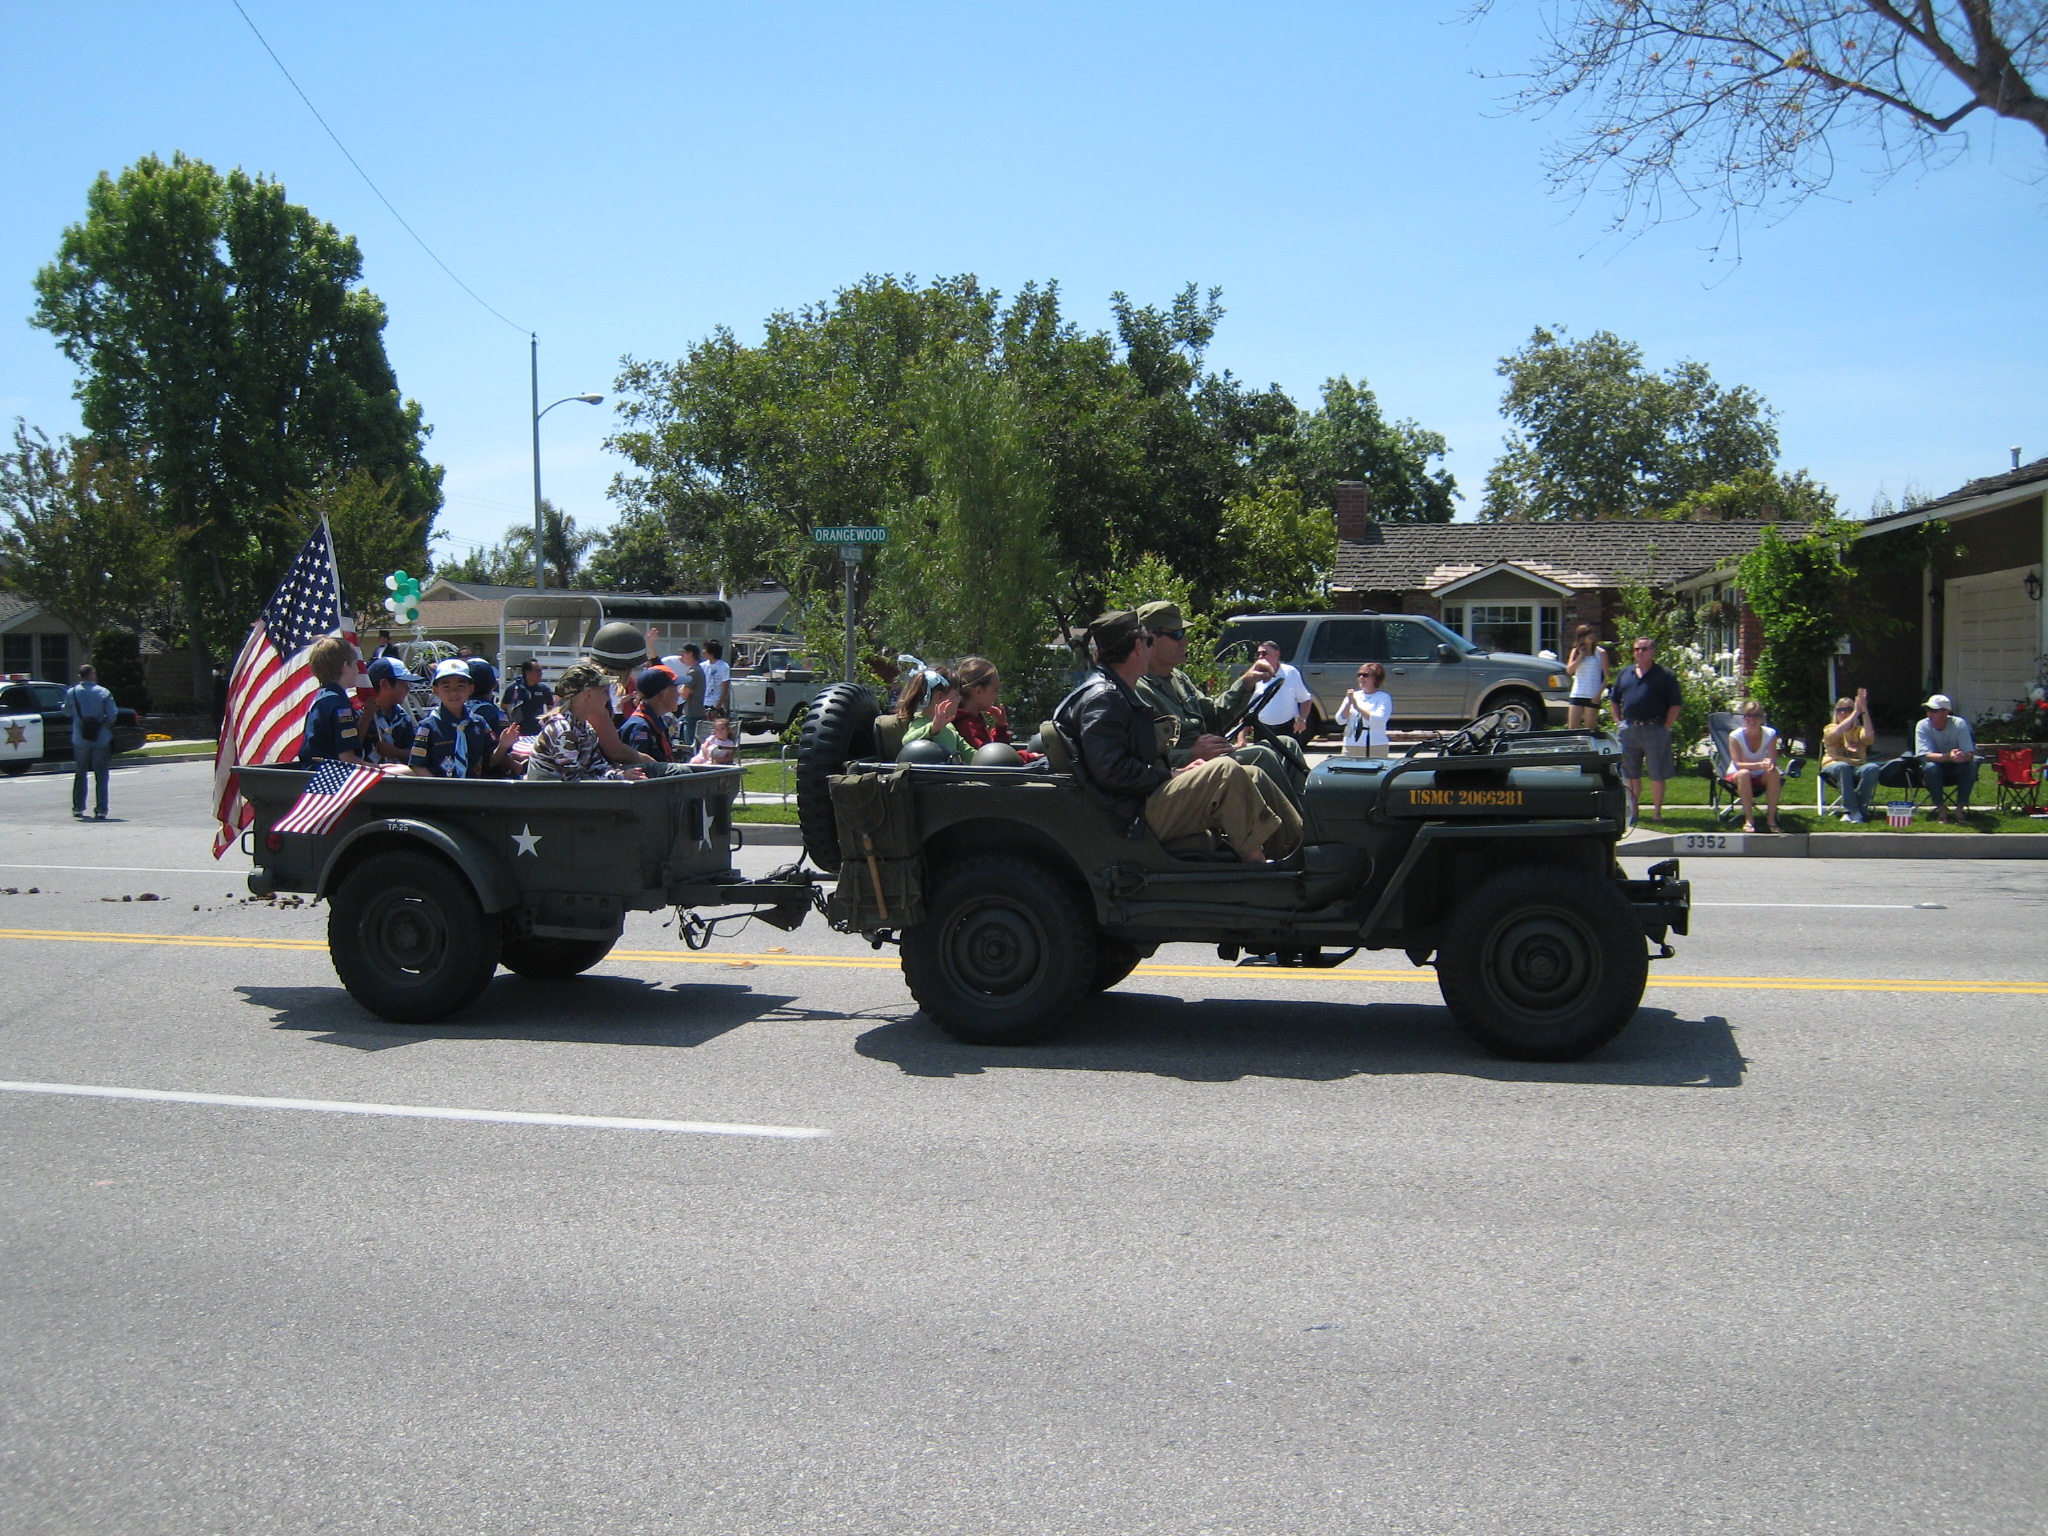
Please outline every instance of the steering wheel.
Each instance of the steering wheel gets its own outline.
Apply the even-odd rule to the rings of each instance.
[[[1506,724],[1507,711],[1503,709],[1481,715],[1465,726],[1440,738],[1440,750],[1446,756],[1482,755],[1497,751],[1509,733]]]

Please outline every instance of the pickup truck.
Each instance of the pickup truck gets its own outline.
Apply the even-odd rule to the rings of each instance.
[[[705,767],[645,781],[545,782],[388,776],[354,801],[329,833],[314,835],[276,830],[312,775],[296,767],[243,767],[240,785],[256,815],[243,840],[255,863],[247,883],[252,893],[302,892],[329,899],[329,953],[343,985],[366,1009],[400,1023],[429,1023],[451,1016],[479,996],[499,967],[545,980],[574,976],[603,960],[621,935],[625,911],[679,908],[684,942],[702,948],[716,923],[751,915],[792,931],[813,906],[813,883],[793,872],[749,882],[733,866],[731,807],[741,769]],[[745,908],[706,921],[694,908]]]
[[[733,672],[728,680],[727,708],[737,728],[750,727],[778,732],[803,719],[815,698],[830,682],[820,678],[802,657],[784,648],[766,650],[750,669]]]

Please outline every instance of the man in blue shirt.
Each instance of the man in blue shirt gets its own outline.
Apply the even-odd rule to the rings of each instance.
[[[519,722],[521,736],[538,735],[541,719],[554,704],[554,693],[544,682],[541,662],[530,657],[521,667],[518,678],[506,686],[501,702],[506,712]]]
[[[328,636],[314,643],[309,652],[309,667],[322,686],[309,707],[298,761],[302,766],[335,759],[355,763],[364,762],[358,710],[353,696],[357,681],[357,663],[354,649],[340,637]]]
[[[1953,702],[1948,695],[1934,694],[1924,703],[1929,715],[1916,724],[1914,749],[1926,788],[1930,791],[1936,820],[1961,823],[1973,793],[1979,767],[1971,728],[1968,722],[1952,714]],[[1944,804],[1943,788],[1952,786],[1957,791],[1953,810]]]
[[[414,718],[406,702],[411,686],[421,680],[404,668],[403,663],[381,656],[369,664],[365,677],[373,691],[367,714],[367,755],[379,763],[403,765],[409,756],[415,731]]]
[[[1653,792],[1653,821],[1663,818],[1667,781],[1676,773],[1671,733],[1682,712],[1682,693],[1675,675],[1654,661],[1654,642],[1647,637],[1635,639],[1632,650],[1633,665],[1620,671],[1611,690],[1612,707],[1619,725],[1618,735],[1622,750],[1622,773],[1629,783],[1633,801],[1640,806],[1642,778],[1646,761]]]
[[[74,763],[73,816],[84,821],[88,771],[94,776],[96,820],[107,820],[110,763],[117,708],[110,692],[96,683],[96,671],[90,664],[79,667],[77,684],[66,691],[64,711],[70,723]]]

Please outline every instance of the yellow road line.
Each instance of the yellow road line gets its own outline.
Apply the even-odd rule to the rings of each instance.
[[[2048,995],[2048,981],[1711,976],[1664,973],[1652,970],[1648,984],[1652,988],[1879,993],[1909,993],[2007,995]],[[1141,964],[1133,974],[1139,977],[1429,984],[1436,980],[1433,967],[1376,971],[1353,968],[1244,968],[1223,965]],[[164,935],[0,928],[0,940],[126,944],[162,947],[260,949],[318,953],[326,950],[325,940],[273,939],[228,936]],[[613,950],[608,962],[636,961],[714,965],[729,968],[775,967],[893,971],[901,969],[897,959],[883,955],[850,957],[762,953],[677,952],[665,950]]]

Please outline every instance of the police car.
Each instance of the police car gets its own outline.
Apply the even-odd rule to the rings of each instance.
[[[0,772],[12,777],[24,774],[38,761],[72,761],[71,722],[64,709],[66,689],[64,684],[35,679],[26,674],[0,674]],[[117,753],[131,751],[143,745],[146,737],[136,710],[117,707],[112,749]]]

